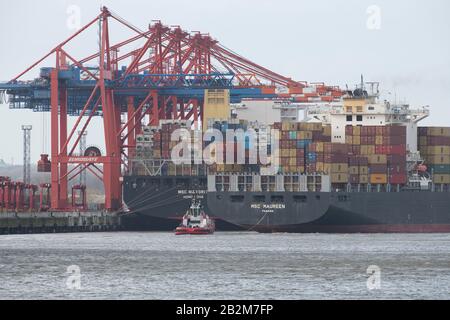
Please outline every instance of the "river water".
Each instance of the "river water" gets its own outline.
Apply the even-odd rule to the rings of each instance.
[[[95,233],[18,235],[0,236],[0,299],[450,299],[450,234],[407,234],[353,235],[295,234],[217,233],[210,236],[176,236],[171,233],[123,233]]]

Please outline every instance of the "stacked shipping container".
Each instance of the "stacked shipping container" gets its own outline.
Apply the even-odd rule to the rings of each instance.
[[[221,132],[223,141],[222,146],[222,154],[220,158],[217,154],[215,157],[217,163],[210,166],[209,169],[211,173],[223,173],[227,172],[234,173],[245,171],[252,171],[253,168],[250,164],[250,139],[246,139],[244,142],[240,141],[235,141],[231,143],[226,142],[226,135],[228,130],[241,130],[246,131],[248,127],[248,122],[244,120],[228,119],[230,120],[224,121],[217,120],[211,121],[208,125],[208,129],[214,129]],[[244,144],[245,160],[245,164],[237,163],[238,144]],[[234,154],[234,159],[227,159],[227,153]],[[204,147],[210,145],[213,141],[204,142]],[[234,163],[227,163],[232,162]]]
[[[430,173],[432,174],[433,182],[436,184],[450,184],[450,128],[446,127],[420,127],[418,131],[418,141],[420,154],[424,159]]]
[[[183,128],[190,130],[191,125],[190,121],[184,121],[162,120],[160,124],[159,128],[144,126],[141,134],[136,135],[136,152],[134,157],[132,156],[136,160],[133,164],[132,173],[139,175],[147,175],[152,173],[154,168],[152,167],[162,165],[162,162],[156,163],[152,160],[171,160],[171,151],[178,142],[176,141],[171,141],[172,134],[175,130]],[[161,168],[161,172],[164,174],[175,175],[191,175],[193,170],[190,164],[176,165],[169,161],[167,161]]]
[[[320,123],[306,123],[284,122],[282,123],[274,123],[273,129],[280,131],[279,153],[280,159],[280,173],[306,173],[324,172],[324,144],[331,141],[331,126],[324,126]]]
[[[360,183],[367,183],[366,180],[372,184],[405,184],[407,180],[406,163],[406,127],[402,126],[368,126],[360,127],[346,126],[346,140],[347,144],[351,149],[349,161],[353,163],[351,171],[356,173],[356,162],[358,162],[358,167],[360,178]],[[357,177],[353,177],[349,180],[355,181]]]
[[[317,173],[330,175],[331,183],[336,185],[357,184],[366,184],[383,185],[387,184],[402,185],[407,182],[406,161],[406,128],[402,126],[346,126],[346,144],[331,142],[331,126],[320,123],[290,122],[273,123],[272,128],[280,131],[279,152],[280,174],[312,174]],[[166,122],[160,125],[159,129],[145,127],[142,135],[138,137],[138,155],[143,157],[151,155],[155,159],[162,159],[169,160],[171,156],[171,151],[178,141],[171,141],[172,134],[176,129],[185,128],[191,130],[189,123],[175,122],[170,123]],[[208,166],[210,172],[227,173],[251,172],[258,173],[264,167],[261,163],[251,164],[250,151],[256,149],[248,138],[244,141],[237,141],[223,145],[223,160],[227,160],[227,151],[236,156],[238,149],[245,147],[245,164],[228,164],[219,163]],[[270,128],[266,126],[235,119],[225,121],[218,121],[210,122],[209,127],[216,129],[223,133],[224,138],[227,131],[241,129],[245,131],[249,128],[264,134],[259,136],[261,142],[262,136],[269,145],[270,139]],[[437,165],[448,165],[448,167],[434,167],[440,173],[450,168],[450,146],[441,146],[446,153],[439,162],[435,158],[430,158]],[[168,174],[173,175],[186,174],[191,171],[188,163],[179,168],[169,161]],[[430,139],[426,141],[441,141],[430,134]],[[440,177],[445,181],[450,178],[450,170],[448,176]],[[203,143],[203,147],[207,147],[210,143]],[[268,145],[269,155],[272,147]],[[441,137],[450,139],[450,135]],[[430,152],[438,151],[430,148]],[[429,157],[435,156],[432,152]]]
[[[281,130],[280,152],[282,173],[322,173],[329,174],[332,184],[340,185],[349,184],[391,184],[402,185],[407,182],[406,161],[406,128],[402,126],[346,126],[346,144],[331,143],[331,127],[315,123],[275,123],[273,128]]]

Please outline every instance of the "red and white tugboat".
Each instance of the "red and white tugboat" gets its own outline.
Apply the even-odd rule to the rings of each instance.
[[[186,234],[195,235],[205,235],[214,233],[215,229],[215,225],[214,220],[207,215],[203,210],[201,204],[194,199],[192,203],[190,208],[183,217],[182,222],[176,229],[175,232],[176,235],[188,235]]]

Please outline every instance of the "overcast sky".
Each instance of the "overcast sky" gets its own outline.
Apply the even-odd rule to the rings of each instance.
[[[72,8],[80,8],[81,24],[85,24],[98,14],[101,5],[107,5],[112,11],[144,30],[151,20],[159,20],[168,25],[180,25],[186,30],[208,32],[225,46],[266,67],[294,79],[312,82],[319,81],[343,86],[347,84],[352,87],[359,81],[360,74],[364,74],[366,81],[380,81],[382,92],[407,101],[413,106],[431,105],[432,115],[422,124],[450,126],[450,2],[446,0],[413,1],[409,0],[307,0],[228,0],[216,1],[210,0],[96,1],[17,0],[0,2],[0,81],[8,81],[75,31],[70,28],[74,25]],[[22,124],[32,124],[32,161],[36,162],[42,150],[43,116],[29,111],[11,110],[5,105],[0,105],[0,159],[22,163]],[[71,48],[75,54],[89,53],[96,45],[96,35],[92,31],[82,39],[85,46]],[[88,144],[102,146],[102,130],[98,127],[89,130]],[[118,29],[114,36],[120,37],[127,35]],[[27,78],[34,78],[38,69]]]

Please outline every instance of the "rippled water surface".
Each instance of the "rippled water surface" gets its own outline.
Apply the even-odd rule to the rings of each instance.
[[[18,235],[0,236],[0,298],[5,299],[450,299],[450,234],[388,235],[323,235],[235,233],[217,233],[211,236],[176,236],[170,233],[85,233],[78,234]],[[376,275],[369,276],[366,269],[370,266],[377,266],[380,271],[379,289],[368,290],[377,284]],[[69,266],[72,271],[80,270],[80,277],[67,273]]]

